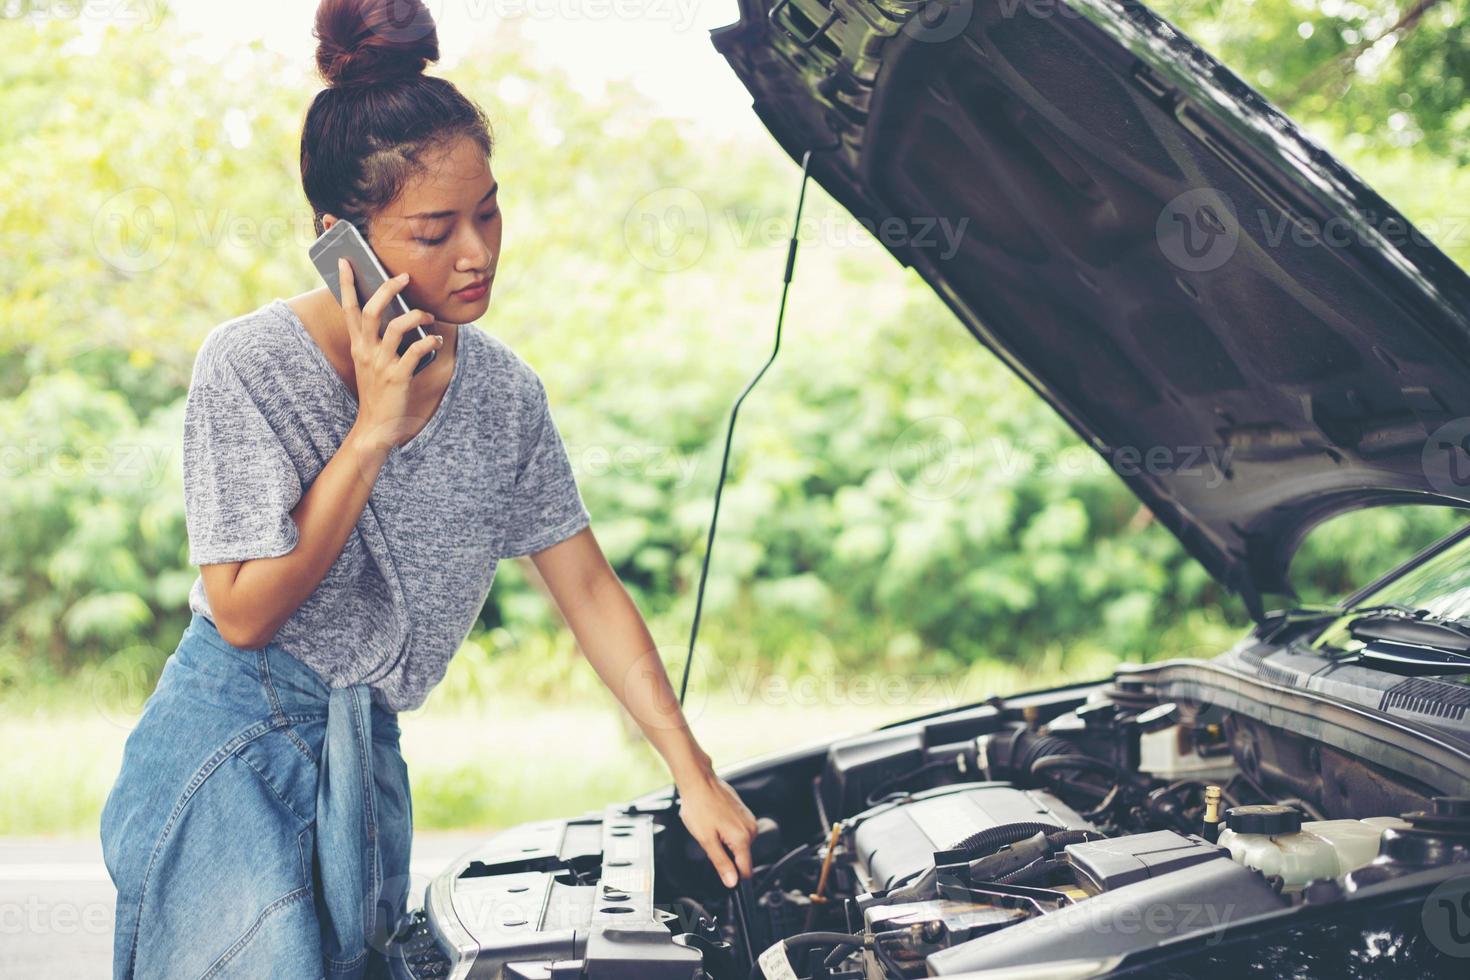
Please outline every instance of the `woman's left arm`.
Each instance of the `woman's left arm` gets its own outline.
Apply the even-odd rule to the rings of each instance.
[[[590,526],[559,543],[530,556],[583,652],[606,686],[618,698],[668,766],[681,799],[680,817],[693,838],[703,847],[727,888],[752,875],[751,843],[756,829],[755,817],[729,785],[714,773],[710,756],[696,743],[650,633],[637,607],[601,551]],[[723,845],[728,845],[735,856],[733,865]]]

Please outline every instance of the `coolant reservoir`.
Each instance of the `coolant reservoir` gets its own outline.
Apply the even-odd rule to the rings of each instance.
[[[1382,830],[1386,827],[1404,828],[1410,825],[1398,817],[1370,817],[1362,820],[1346,819],[1302,822],[1301,829],[1303,833],[1309,833],[1329,841],[1337,849],[1340,875],[1371,863],[1378,855]]]
[[[1283,891],[1297,891],[1313,879],[1337,877],[1340,872],[1339,850],[1332,841],[1303,830],[1301,811],[1291,807],[1271,805],[1251,805],[1229,808],[1225,815],[1225,829],[1221,830],[1217,843],[1228,850],[1235,861],[1269,876],[1278,875],[1284,880]]]

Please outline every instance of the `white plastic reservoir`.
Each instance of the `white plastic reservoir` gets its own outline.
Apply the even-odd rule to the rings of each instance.
[[[1371,862],[1377,854],[1381,832],[1386,827],[1407,827],[1407,823],[1397,817],[1376,817],[1363,820],[1347,819],[1302,822],[1302,812],[1292,807],[1268,805],[1233,807],[1226,811],[1225,828],[1219,833],[1218,844],[1228,849],[1233,859],[1266,875],[1278,875],[1284,880],[1283,891],[1296,891],[1317,878],[1334,878]]]

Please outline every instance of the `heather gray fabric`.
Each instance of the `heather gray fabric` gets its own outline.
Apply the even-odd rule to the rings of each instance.
[[[456,364],[440,406],[418,435],[389,454],[356,527],[321,583],[272,638],[334,687],[370,683],[373,700],[394,712],[418,708],[443,675],[485,602],[500,558],[526,555],[556,544],[591,523],[538,373],[508,347],[474,324],[461,325]],[[260,308],[212,328],[196,356],[183,419],[183,480],[190,564],[200,565],[278,556],[292,551],[300,535],[290,513],[335,452],[357,416],[353,395],[287,303],[278,297]],[[189,595],[189,608],[213,619],[200,576]]]

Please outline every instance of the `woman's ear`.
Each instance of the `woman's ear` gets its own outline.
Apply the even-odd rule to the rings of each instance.
[[[333,224],[337,221],[337,218],[329,213],[324,213],[322,218],[323,226],[323,232],[331,228]]]

